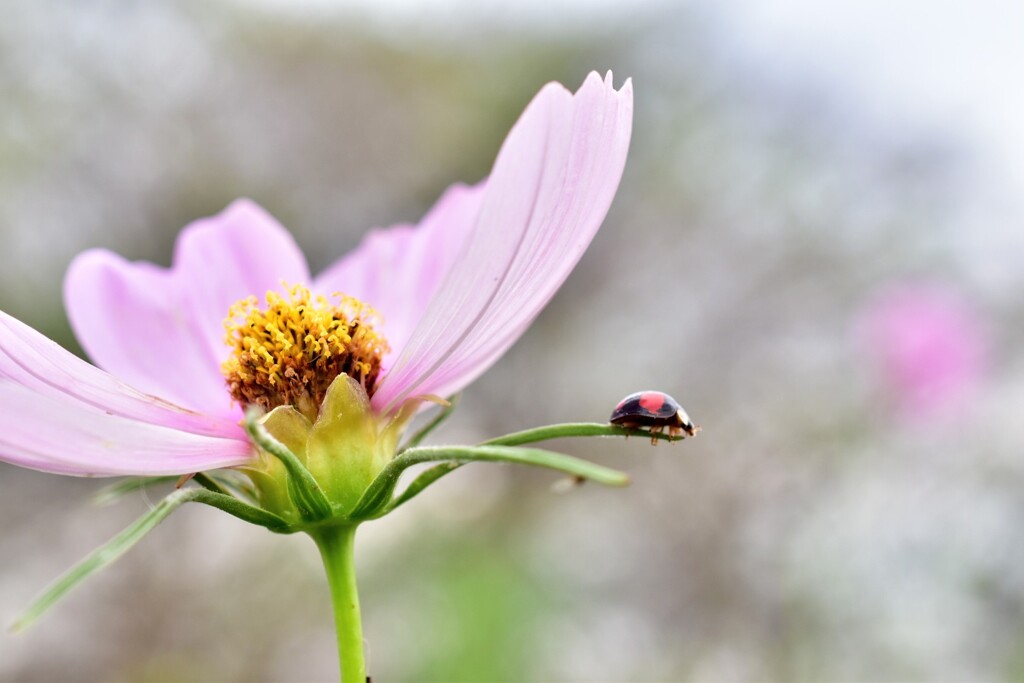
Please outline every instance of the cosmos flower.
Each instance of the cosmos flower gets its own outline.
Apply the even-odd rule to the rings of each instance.
[[[632,92],[629,80],[619,91],[592,72],[575,95],[554,83],[542,88],[506,138],[489,177],[475,186],[453,185],[419,223],[372,231],[358,248],[315,277],[289,233],[257,204],[239,199],[218,215],[189,224],[177,239],[171,268],[129,262],[103,249],[84,252],[72,262],[65,281],[65,302],[74,333],[96,366],[90,365],[10,316],[0,313],[0,459],[20,466],[62,474],[99,476],[180,474],[250,464],[255,452],[241,423],[245,405],[291,409],[292,420],[314,422],[336,376],[347,376],[349,400],[363,401],[380,425],[406,411],[424,396],[457,393],[492,365],[521,335],[571,272],[603,221],[622,174],[631,131]]]
[[[989,343],[987,331],[975,309],[961,296],[946,286],[930,283],[901,283],[886,288],[877,294],[861,314],[860,329],[866,347],[878,367],[884,385],[900,416],[913,421],[940,416],[946,408],[959,408],[986,372]]]

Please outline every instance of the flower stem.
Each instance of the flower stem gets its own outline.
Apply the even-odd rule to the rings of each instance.
[[[341,524],[317,528],[311,534],[320,551],[329,582],[334,613],[342,683],[363,683],[367,680],[363,648],[363,639],[354,560],[354,541],[357,524]]]
[[[479,445],[490,445],[517,446],[545,440],[568,437],[615,436],[640,436],[647,438],[673,442],[682,440],[686,437],[660,433],[653,433],[631,429],[607,423],[563,423],[539,427],[509,434],[484,441]]]

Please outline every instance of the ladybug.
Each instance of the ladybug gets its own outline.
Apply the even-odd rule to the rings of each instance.
[[[662,392],[656,391],[642,391],[630,395],[621,400],[612,413],[609,419],[610,423],[631,429],[647,427],[652,435],[652,443],[656,443],[655,435],[660,434],[667,426],[670,436],[675,437],[684,432],[692,438],[701,428],[694,425],[686,412],[674,398]]]

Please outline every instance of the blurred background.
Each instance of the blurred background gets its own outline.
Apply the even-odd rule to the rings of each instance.
[[[736,2],[381,2],[189,0],[180,3],[20,2],[5,3],[0,48],[0,307],[77,352],[59,296],[63,273],[76,252],[97,246],[166,265],[179,228],[248,195],[290,228],[318,271],[356,245],[368,228],[417,220],[450,183],[485,177],[504,134],[541,84],[556,79],[574,90],[592,69],[635,80],[633,147],[620,190],[603,228],[574,274],[524,338],[478,383],[436,441],[468,442],[551,421],[604,420],[622,395],[653,387],[674,394],[705,431],[695,440],[653,448],[645,439],[559,442],[556,448],[628,470],[634,483],[622,491],[586,486],[558,495],[548,472],[476,464],[459,471],[382,523],[361,529],[359,564],[370,670],[376,681],[1017,680],[1024,678],[1024,352],[1024,96],[1020,87],[1024,6],[1014,2],[934,3],[918,0]],[[337,675],[327,591],[314,545],[304,537],[277,537],[206,507],[191,506],[170,518],[111,569],[89,581],[27,634],[0,634],[0,681],[329,681]],[[157,489],[101,509],[88,502],[102,482],[40,474],[0,464],[0,619],[6,625],[45,584],[159,500]]]

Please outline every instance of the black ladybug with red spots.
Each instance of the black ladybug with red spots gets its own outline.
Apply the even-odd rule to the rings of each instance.
[[[667,394],[657,391],[641,391],[625,397],[614,409],[609,419],[610,423],[631,429],[647,428],[652,435],[652,443],[656,443],[657,439],[653,435],[659,434],[667,428],[671,437],[675,437],[685,433],[692,437],[700,430],[700,426],[695,426],[685,411],[676,400]]]

